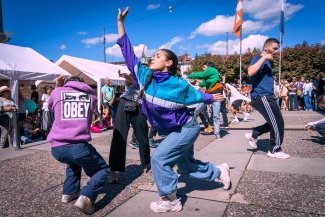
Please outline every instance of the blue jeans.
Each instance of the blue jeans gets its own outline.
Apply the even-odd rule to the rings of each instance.
[[[104,102],[104,106],[109,108],[109,113],[111,114],[113,123],[115,122],[115,113],[112,105],[111,107],[108,102]]]
[[[307,94],[308,95],[304,95],[305,109],[308,110],[313,110],[313,108],[312,97]]]
[[[21,141],[25,143],[26,144],[36,142],[43,140],[43,137],[39,137],[38,139],[33,140],[27,137],[23,136],[21,136]]]
[[[104,185],[107,180],[110,171],[109,167],[103,158],[90,143],[85,142],[83,143],[79,143],[61,146],[52,148],[52,154],[55,159],[62,163],[67,164],[66,171],[66,178],[63,185],[63,194],[72,194],[78,192],[80,189],[80,183],[82,168],[85,172],[91,179],[87,183],[81,190],[80,194],[88,197],[92,203],[94,203],[99,193],[103,188]]]
[[[214,130],[215,135],[221,134],[220,133],[220,114],[221,102],[213,102],[212,106],[213,112]],[[203,103],[199,103],[201,104],[198,104],[194,113],[195,117],[196,116],[202,111],[200,110],[206,109],[207,105]]]
[[[194,143],[199,135],[200,127],[196,118],[192,116],[192,119],[183,126],[170,133],[160,144],[153,153],[151,159],[151,163],[154,181],[157,186],[159,196],[165,196],[170,194],[177,188],[178,176],[172,169],[176,164],[180,173],[195,178],[211,181],[215,180],[219,176],[220,172],[219,169],[210,163],[205,163],[198,160],[194,159]]]

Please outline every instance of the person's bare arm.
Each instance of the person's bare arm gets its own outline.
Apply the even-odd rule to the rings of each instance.
[[[108,101],[110,101],[106,95],[105,92],[102,92],[103,97]]]
[[[125,33],[124,23],[123,25],[124,20],[126,17],[129,10],[129,7],[127,7],[123,12],[123,14],[119,8],[118,11],[118,15],[117,19],[118,29],[119,38],[123,36]]]
[[[252,77],[253,76],[257,73],[263,64],[265,60],[269,60],[274,58],[273,57],[271,54],[267,54],[263,56],[256,62],[256,63],[250,66],[249,65],[248,72],[248,76]]]

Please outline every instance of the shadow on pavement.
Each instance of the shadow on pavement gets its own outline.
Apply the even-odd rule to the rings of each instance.
[[[95,203],[96,208],[96,212],[102,209],[106,206],[111,203],[111,201],[130,185],[138,178],[143,174],[143,167],[140,165],[131,164],[133,165],[130,165],[126,166],[125,172],[123,172],[117,173],[118,178],[119,182],[115,184],[111,184],[107,181],[104,187],[104,189],[98,194],[104,194],[106,195]]]

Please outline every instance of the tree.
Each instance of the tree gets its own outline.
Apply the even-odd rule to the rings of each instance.
[[[14,32],[10,32],[6,31],[4,32],[0,32],[0,43],[7,43],[10,39],[11,36],[14,35]]]
[[[302,44],[298,44],[293,47],[287,47],[282,50],[281,78],[290,79],[295,76],[296,77],[306,76],[314,78],[319,72],[325,72],[325,45],[318,44],[310,45],[305,40]],[[214,63],[218,70],[219,70],[225,75],[228,82],[233,82],[237,79],[239,79],[240,69],[239,62],[240,64],[240,57],[236,54],[228,56],[227,60],[224,55],[213,55],[209,53],[206,53],[202,55],[196,55],[195,59],[192,64],[192,71],[202,71],[202,66],[205,61],[210,61]],[[252,53],[248,52],[242,55],[242,80],[247,82],[250,80],[247,74],[249,65],[254,56],[259,55],[260,49],[254,48]],[[270,62],[274,77],[279,77],[279,55],[275,55],[273,60]]]

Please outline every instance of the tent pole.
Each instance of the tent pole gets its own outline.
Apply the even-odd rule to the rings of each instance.
[[[13,142],[13,144],[12,144],[15,148],[15,150],[19,150],[21,149],[20,144],[20,138],[19,133],[20,133],[19,129],[18,118],[18,111],[17,111],[13,114],[14,126],[14,138],[12,138]],[[11,96],[12,98],[18,107],[18,80],[16,79],[12,79],[10,80]]]

